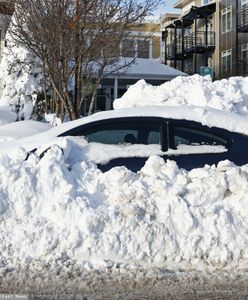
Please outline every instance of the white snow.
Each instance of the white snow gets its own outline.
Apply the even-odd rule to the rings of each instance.
[[[0,254],[0,272],[10,267],[27,266],[33,261],[45,264],[65,258],[86,267],[97,268],[108,267],[117,263],[121,265],[140,265],[145,268],[156,266],[161,268],[207,270],[222,268],[231,269],[245,269],[248,261],[248,240],[247,236],[248,224],[248,205],[246,199],[248,184],[248,166],[238,167],[227,161],[221,163],[217,166],[208,166],[188,172],[178,168],[174,161],[165,161],[157,156],[151,156],[137,175],[123,167],[114,168],[105,173],[101,173],[94,164],[83,161],[72,164],[69,169],[60,149],[55,147],[47,152],[40,161],[33,153],[25,162],[25,151],[20,150],[14,161],[5,156],[0,156]]]
[[[119,64],[123,65],[132,63],[128,67],[124,69],[107,76],[110,77],[115,77],[133,79],[141,79],[139,78],[154,80],[170,80],[178,76],[186,76],[187,74],[171,67],[161,63],[160,59],[148,59],[136,58],[134,64],[132,58],[121,58]]]
[[[30,119],[33,114],[33,103],[36,95],[42,91],[42,73],[38,66],[38,59],[26,49],[20,46],[15,46],[8,32],[6,35],[7,47],[3,47],[3,56],[0,65],[0,105],[8,107],[14,112],[19,120],[24,119]]]
[[[51,125],[47,124],[49,123],[44,123],[31,120],[27,120],[23,121],[15,122],[14,123],[12,119],[12,122],[8,124],[0,126],[0,142],[4,142],[21,138],[34,135],[35,134],[51,129]]]
[[[118,265],[119,269],[131,266],[148,269],[155,267],[176,270],[199,270],[210,271],[224,269],[234,273],[241,270],[245,272],[248,261],[248,165],[237,167],[232,162],[224,161],[215,166],[208,166],[190,171],[179,169],[174,161],[165,161],[159,157],[163,152],[155,145],[148,145],[145,150],[143,145],[100,145],[96,143],[89,143],[81,137],[57,138],[59,134],[75,127],[91,122],[125,116],[156,116],[192,120],[199,122],[210,127],[214,126],[241,133],[248,134],[247,109],[247,78],[235,78],[214,83],[207,78],[202,79],[197,76],[178,78],[159,87],[152,87],[141,81],[129,89],[121,100],[115,102],[116,107],[130,107],[113,111],[100,113],[47,130],[48,126],[44,124],[39,127],[32,123],[14,123],[0,127],[0,138],[17,140],[0,143],[0,239],[0,275],[21,268],[32,268],[31,265],[43,266],[60,264],[60,269],[66,269],[66,260],[76,264],[87,270],[93,270],[112,267]],[[115,157],[130,155],[145,154],[149,157],[144,166],[137,174],[124,167],[116,167],[103,174],[94,163],[103,163]],[[27,151],[39,146],[48,147],[54,144],[58,144],[47,151],[41,159],[35,154],[31,154],[26,161]],[[198,145],[193,147],[197,153],[209,151],[222,152],[226,149],[219,146]],[[166,154],[187,153],[193,146],[179,145],[177,150],[169,150]],[[37,130],[45,132],[23,138],[19,138],[33,133]],[[134,107],[149,103],[154,106]],[[8,155],[14,150],[13,155]]]
[[[167,155],[169,159],[171,155],[195,154],[206,153],[222,153],[228,151],[224,146],[214,145],[178,145],[176,150],[172,149],[169,149],[165,152],[162,151],[160,145],[156,144],[151,144],[147,145],[141,144],[129,144],[127,143],[114,145],[108,144],[102,144],[94,142],[88,143],[86,139],[82,137],[62,137],[54,139],[38,148],[37,155],[40,155],[46,152],[51,146],[56,145],[61,149],[62,149],[65,156],[66,161],[70,166],[78,162],[84,161],[89,162],[93,162],[97,164],[105,164],[114,159],[118,158],[145,157],[149,157],[153,155]],[[12,155],[16,156],[16,151],[14,151]]]
[[[10,111],[7,107],[1,106],[0,107],[0,125],[2,125],[10,123],[15,121],[16,119],[16,115]]]
[[[43,145],[49,144],[50,145],[54,143],[57,136],[71,129],[87,123],[103,120],[114,118],[119,118],[127,116],[131,117],[138,116],[148,116],[153,117],[153,116],[186,120],[191,120],[199,122],[210,127],[218,127],[226,129],[230,131],[246,134],[248,134],[248,126],[247,117],[240,115],[205,107],[185,106],[184,105],[176,107],[170,106],[154,106],[120,109],[112,111],[101,112],[75,121],[65,123],[48,131],[39,134],[3,144],[0,149],[0,153],[9,153],[19,147],[23,147],[25,150],[30,151]]]
[[[132,85],[122,97],[114,101],[114,108],[116,109],[141,106],[154,105],[178,106],[185,105],[192,105],[204,107],[210,107],[247,116],[248,114],[248,77],[233,77],[226,79],[212,81],[209,76],[203,77],[197,75],[190,76],[180,76],[159,86],[153,86],[147,83],[143,80],[138,81],[136,84]]]

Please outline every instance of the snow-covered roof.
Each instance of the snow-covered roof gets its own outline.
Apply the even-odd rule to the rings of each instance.
[[[178,76],[186,76],[187,74],[180,71],[169,66],[165,65],[160,62],[160,59],[148,59],[136,58],[135,63],[131,64],[125,72],[121,72],[117,76],[121,78],[132,79],[144,79],[149,80],[147,79],[153,80],[151,79],[158,80],[170,80]],[[128,62],[132,60],[131,58],[125,58],[125,61]],[[118,74],[112,74],[112,75],[108,77],[116,77],[117,75]]]

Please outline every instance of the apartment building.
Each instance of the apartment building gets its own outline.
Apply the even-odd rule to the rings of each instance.
[[[240,75],[244,76],[248,74],[248,0],[218,0],[214,1],[208,0],[181,0],[175,3],[174,7],[182,11],[177,14],[167,14],[161,18],[162,38],[162,46],[164,63],[172,66],[189,74],[200,73],[204,67],[210,67],[213,71],[213,75],[215,79],[224,78],[231,76]]]

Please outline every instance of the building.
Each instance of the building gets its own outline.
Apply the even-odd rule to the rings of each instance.
[[[181,0],[175,3],[174,7],[182,11],[178,14],[166,14],[161,20],[163,48],[163,55],[164,63],[172,66],[189,74],[200,73],[202,67],[211,67],[214,73],[213,75],[215,79],[239,75],[244,76],[248,74],[248,0],[218,0],[214,1],[208,0]]]
[[[159,85],[178,76],[184,76],[186,74],[169,66],[162,64],[161,57],[161,33],[159,20],[148,22],[142,26],[133,29],[129,38],[123,40],[120,47],[121,61],[132,61],[135,57],[135,62],[126,69],[124,69],[119,72],[108,75],[104,78],[99,89],[94,109],[95,111],[112,109],[112,106],[114,99],[121,97],[126,91],[129,86],[141,79],[145,79],[149,83],[155,85]],[[86,114],[89,104],[85,100],[83,109]]]

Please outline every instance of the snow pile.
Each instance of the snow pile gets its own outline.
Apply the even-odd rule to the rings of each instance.
[[[0,142],[5,142],[18,139],[29,136],[29,137],[34,135],[48,130],[51,129],[51,125],[47,123],[37,122],[39,121],[28,120],[17,122],[13,122],[13,119],[11,124],[2,124],[0,123],[2,126],[0,126]],[[10,112],[10,114],[12,114],[15,116],[14,114]],[[8,150],[7,151],[9,154]],[[1,118],[1,114],[0,117]]]
[[[42,145],[37,149],[36,154],[41,155],[47,151],[51,146],[55,145],[62,149],[66,160],[70,165],[82,161],[92,162],[104,165],[110,161],[119,158],[127,158],[136,157],[147,158],[153,155],[168,155],[168,157],[175,155],[193,153],[197,154],[204,153],[222,153],[228,151],[224,146],[216,145],[178,145],[177,150],[169,149],[165,152],[162,151],[160,145],[156,144],[151,144],[147,145],[141,144],[134,144],[126,143],[114,145],[108,144],[103,144],[95,142],[88,142],[84,137],[58,137],[60,138],[53,139],[49,142]],[[9,155],[14,157],[16,153],[16,149],[9,151]],[[0,141],[1,139],[1,129],[0,131]],[[21,143],[24,140],[20,140]]]
[[[178,168],[173,161],[165,161],[157,156],[151,156],[137,175],[124,167],[117,167],[103,174],[93,163],[82,161],[69,166],[60,149],[53,147],[40,160],[33,154],[25,161],[26,152],[19,149],[14,160],[2,155],[0,159],[0,254],[0,273],[4,275],[5,271],[38,262],[44,265],[61,261],[61,268],[66,267],[66,261],[74,261],[87,269],[126,265],[140,265],[144,268],[154,266],[177,269],[181,268],[196,269],[240,268],[248,264],[248,204],[247,200],[248,186],[248,166],[238,167],[227,161],[221,163],[216,167],[206,167],[188,172]]]
[[[16,119],[16,114],[15,114],[8,109],[8,107],[4,107],[0,106],[0,125],[4,125],[15,121]]]
[[[0,106],[10,106],[11,110],[16,114],[18,119],[30,119],[33,113],[33,106],[37,95],[42,89],[42,74],[40,70],[37,66],[37,58],[26,49],[20,46],[19,47],[15,46],[11,40],[11,37],[7,35],[7,43],[8,47],[4,47],[3,58],[0,65],[0,89],[1,93],[0,102]]]
[[[210,76],[202,77],[196,74],[192,76],[180,76],[159,86],[153,86],[147,83],[143,80],[138,81],[136,84],[132,85],[122,97],[114,101],[114,108],[117,109],[131,107],[153,105],[166,105],[170,106],[191,105],[204,107],[206,106],[230,112],[232,112],[244,115],[248,115],[248,77],[233,77],[212,82]]]

